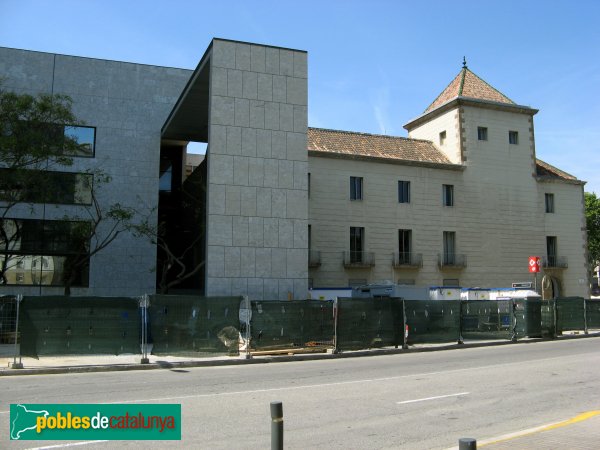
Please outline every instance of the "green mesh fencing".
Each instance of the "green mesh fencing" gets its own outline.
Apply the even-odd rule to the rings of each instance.
[[[409,326],[407,344],[421,343],[454,342],[459,341],[460,325],[460,302],[456,300],[436,300],[432,301],[412,300],[404,300],[405,304],[406,324]]]
[[[586,313],[587,325],[588,329],[596,330],[600,329],[600,299],[586,299]]]
[[[19,329],[21,337],[21,355],[35,357],[43,355],[119,354],[140,352],[138,303],[137,299],[121,297],[79,297],[44,296],[40,297],[24,297],[20,305]]]
[[[542,304],[541,300],[535,299],[514,299],[515,332],[517,337],[542,337],[542,313],[541,308]]]
[[[297,301],[251,301],[252,310],[251,331],[252,340],[251,347],[256,350],[283,349],[297,347],[327,347],[333,345],[334,324],[333,313],[333,302],[316,300],[301,300]]]
[[[580,297],[569,297],[567,298],[560,298],[556,299],[556,326],[558,334],[568,330],[585,330],[584,309],[584,299]]]
[[[152,354],[159,355],[173,355],[200,356],[204,354],[227,354],[234,355],[239,354],[239,334],[240,330],[239,309],[242,297],[211,297],[160,295],[150,296],[148,339],[148,343],[152,345]]]
[[[541,300],[541,331],[542,337],[553,337],[556,335],[555,324],[555,300]]]
[[[387,346],[401,346],[403,342],[403,329],[402,300],[394,298],[338,298],[337,347],[340,350],[364,349]]]
[[[512,300],[474,300],[472,301],[462,301],[461,333],[464,340],[471,339],[511,339],[513,335],[512,312]]]

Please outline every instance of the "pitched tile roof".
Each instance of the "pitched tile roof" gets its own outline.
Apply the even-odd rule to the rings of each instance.
[[[536,170],[537,176],[546,179],[557,179],[569,181],[579,181],[576,177],[553,166],[537,158],[536,163]]]
[[[316,128],[308,128],[308,151],[340,155],[400,160],[405,161],[444,164],[452,164],[450,160],[429,141],[417,139],[362,133]]]
[[[503,94],[481,79],[465,66],[459,73],[433,102],[429,105],[425,111],[426,113],[433,110],[442,105],[455,98],[460,97],[470,98],[480,100],[484,100],[514,105],[515,103]]]

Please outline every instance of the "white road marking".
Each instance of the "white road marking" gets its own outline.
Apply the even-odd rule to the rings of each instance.
[[[87,441],[71,443],[61,444],[51,445],[49,446],[37,447],[26,449],[29,450],[45,450],[59,448],[63,448],[70,447],[79,446],[97,443],[101,443],[108,442],[108,440],[97,440],[93,441]]]
[[[426,401],[445,398],[452,397],[468,395],[470,393],[468,392],[463,392],[461,393],[450,394],[444,395],[431,397],[418,399],[402,401],[401,402],[397,402],[398,405]]]

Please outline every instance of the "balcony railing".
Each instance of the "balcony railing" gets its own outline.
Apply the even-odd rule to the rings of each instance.
[[[462,254],[457,254],[452,253],[448,254],[438,254],[438,264],[440,268],[446,268],[450,269],[453,268],[460,269],[466,267],[467,263],[466,255]]]
[[[321,255],[320,251],[313,250],[309,250],[308,255],[309,255],[308,266],[310,268],[317,268],[322,265],[321,264]]]
[[[347,251],[343,253],[343,264],[345,268],[369,268],[375,265],[374,252],[354,251]]]
[[[423,261],[422,254],[420,254],[409,252],[398,252],[393,254],[393,261],[392,263],[394,268],[419,268],[423,267]]]
[[[563,269],[568,268],[568,262],[566,257],[551,255],[542,258],[542,267],[548,269]]]

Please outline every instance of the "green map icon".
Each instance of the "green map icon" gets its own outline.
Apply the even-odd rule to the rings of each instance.
[[[37,426],[37,417],[47,417],[50,413],[45,410],[29,410],[26,406],[19,404],[15,405],[11,405],[11,413],[10,436],[11,440],[18,440],[22,438],[22,434],[30,430],[35,430]]]

